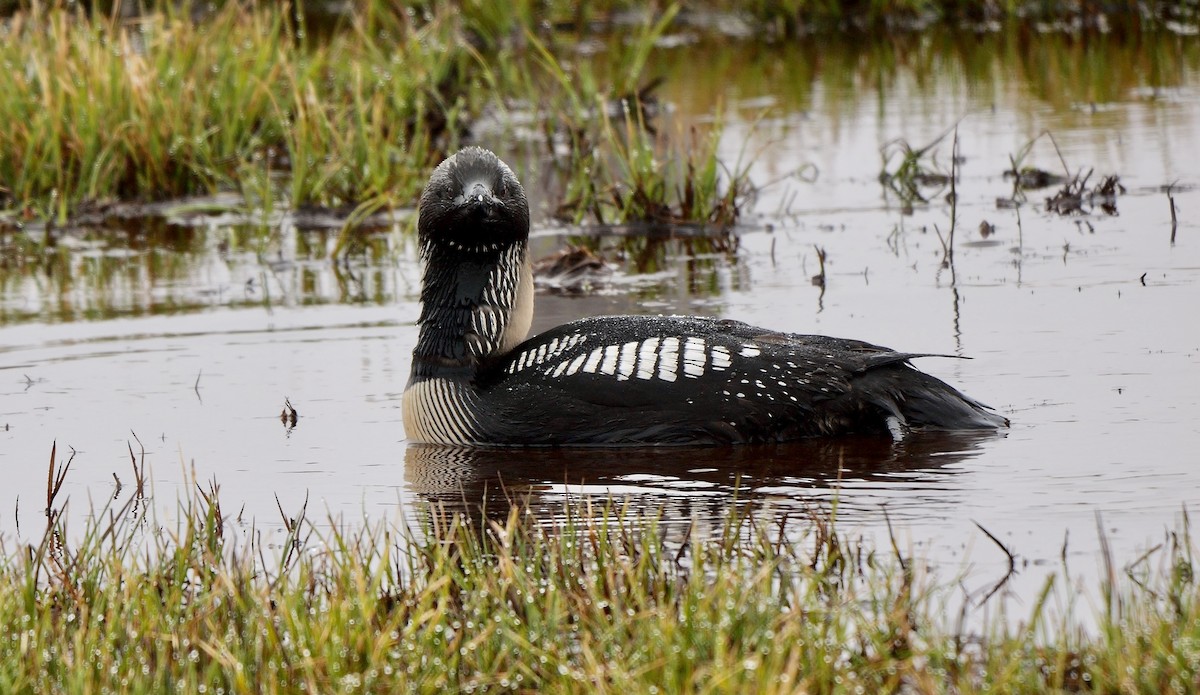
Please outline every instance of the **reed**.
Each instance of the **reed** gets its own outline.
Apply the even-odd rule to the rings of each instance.
[[[67,475],[66,453],[52,454],[46,529],[40,543],[0,547],[0,687],[7,692],[163,692],[428,691],[663,692],[1188,692],[1200,685],[1200,597],[1187,518],[1158,545],[1119,572],[1112,557],[1088,629],[1080,618],[1079,588],[1052,575],[1018,620],[996,592],[962,598],[958,585],[892,548],[876,548],[839,530],[831,512],[786,519],[747,507],[713,528],[626,507],[613,500],[567,502],[554,518],[535,518],[517,499],[483,517],[430,511],[419,529],[370,523],[354,526],[310,518],[306,502],[279,503],[280,521],[259,524],[226,514],[216,482],[201,485],[177,507],[173,524],[155,518],[137,456],[130,446],[134,475],[126,501],[89,514],[82,529],[68,528],[55,473]],[[957,622],[944,613],[955,595],[964,607]]]
[[[114,200],[146,200],[238,189],[249,172],[286,171],[285,203],[293,207],[315,204],[337,208],[381,195],[397,202],[411,200],[438,155],[456,144],[458,119],[472,99],[473,81],[449,78],[468,57],[445,14],[421,23],[394,20],[386,34],[357,24],[320,42],[307,41],[303,16],[272,5],[252,6],[230,3],[198,22],[184,11],[163,11],[126,19],[37,4],[3,24],[0,57],[0,107],[11,126],[0,134],[0,197],[6,207],[22,208],[25,216],[64,220],[79,206]]]

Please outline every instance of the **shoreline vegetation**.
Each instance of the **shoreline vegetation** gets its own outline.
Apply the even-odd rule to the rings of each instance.
[[[713,529],[595,499],[568,500],[553,518],[538,518],[513,499],[482,517],[443,513],[431,503],[420,529],[375,523],[348,530],[336,521],[313,522],[306,508],[279,511],[283,522],[258,526],[225,513],[217,484],[199,485],[166,525],[156,519],[140,476],[134,493],[91,515],[81,530],[66,528],[66,501],[58,499],[70,462],[51,471],[45,535],[34,545],[0,541],[0,688],[5,692],[477,692],[1002,692],[1195,692],[1200,686],[1200,598],[1187,519],[1140,559],[1120,568],[1108,556],[1096,606],[1083,600],[1065,562],[1030,602],[1004,598],[1002,583],[968,594],[961,581],[944,578],[898,548],[876,548],[837,529],[836,509],[764,522],[746,505]]]
[[[892,3],[830,3],[805,0],[760,1],[746,6],[716,0],[698,7],[664,4],[526,2],[510,6],[440,1],[397,6],[378,0],[344,3],[0,2],[0,116],[8,126],[0,132],[0,229],[97,217],[116,207],[230,193],[235,201],[216,204],[270,216],[275,209],[331,211],[351,225],[380,211],[411,209],[433,165],[471,139],[483,124],[526,123],[526,138],[561,183],[551,213],[565,223],[695,225],[723,230],[735,225],[753,193],[745,161],[724,161],[716,153],[724,122],[717,102],[707,123],[683,123],[669,115],[655,94],[662,78],[647,71],[647,55],[684,34],[722,41],[785,41],[826,32],[908,32],[944,26],[975,33],[1006,31],[1187,34],[1200,20],[1196,3],[1075,3],[902,0]]]

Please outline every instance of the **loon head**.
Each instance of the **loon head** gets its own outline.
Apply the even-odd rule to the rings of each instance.
[[[419,203],[418,238],[424,268],[421,293],[420,335],[414,353],[413,378],[418,380],[451,371],[470,378],[482,364],[505,353],[527,337],[533,314],[533,281],[528,257],[529,209],[524,192],[513,171],[493,153],[480,147],[468,147],[449,157],[434,170]]]
[[[479,147],[467,147],[443,161],[434,171],[421,197],[419,205],[418,237],[422,251],[426,255],[439,251],[475,256],[496,254],[526,241],[529,234],[529,209],[524,190],[512,170],[492,152]]]

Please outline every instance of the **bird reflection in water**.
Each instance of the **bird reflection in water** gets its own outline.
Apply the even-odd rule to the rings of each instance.
[[[902,516],[906,501],[915,509],[928,504],[931,495],[948,502],[954,498],[954,478],[965,471],[960,464],[981,453],[984,443],[997,438],[996,432],[922,432],[897,442],[885,437],[820,438],[775,445],[707,448],[680,447],[536,449],[410,445],[406,452],[405,480],[410,490],[438,514],[461,513],[475,521],[505,519],[516,504],[540,518],[551,519],[562,515],[566,501],[587,498],[602,504],[609,501],[647,511],[662,511],[663,520],[698,521],[719,524],[737,507],[764,506],[781,515],[820,508],[837,496],[840,520],[858,513],[877,513],[885,499],[893,516]]]

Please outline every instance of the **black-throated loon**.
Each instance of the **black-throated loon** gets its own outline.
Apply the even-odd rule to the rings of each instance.
[[[524,190],[511,169],[489,150],[468,146],[437,166],[419,202],[418,238],[424,267],[418,337],[410,379],[403,396],[404,424],[409,441],[426,443],[539,446],[754,443],[853,433],[901,434],[911,428],[972,429],[1004,427],[1007,420],[937,379],[913,368],[908,361],[925,354],[903,353],[855,340],[774,332],[731,320],[673,316],[604,316],[573,321],[526,340],[533,314],[533,280],[528,252],[529,212]]]

